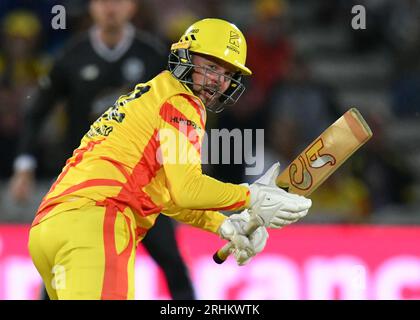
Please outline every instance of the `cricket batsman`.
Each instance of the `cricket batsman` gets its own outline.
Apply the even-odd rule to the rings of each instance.
[[[225,107],[235,104],[243,92],[242,76],[252,75],[245,65],[247,48],[244,36],[235,25],[221,19],[203,19],[190,26],[177,43],[172,45],[167,69],[146,83],[138,84],[133,91],[119,98],[90,128],[41,203],[31,227],[28,245],[32,259],[44,282],[51,299],[134,299],[134,271],[136,246],[144,238],[159,214],[162,213],[176,220],[213,233],[231,242],[235,259],[242,266],[263,249],[268,237],[266,227],[279,228],[294,222],[306,215],[312,203],[305,197],[289,193],[275,186],[275,179],[279,173],[279,164],[274,164],[256,183],[238,185],[221,182],[203,174],[201,168],[201,144],[205,130],[206,110],[219,112]],[[248,210],[259,219],[261,226],[248,236],[244,230],[249,218]],[[219,211],[243,211],[228,217]]]

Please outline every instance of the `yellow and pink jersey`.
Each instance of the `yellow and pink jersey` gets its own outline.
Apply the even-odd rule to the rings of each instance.
[[[150,81],[136,86],[134,91],[122,97],[97,120],[83,138],[79,147],[68,160],[59,177],[41,203],[33,224],[36,225],[52,216],[62,212],[90,205],[103,206],[112,205],[122,211],[129,209],[134,213],[137,229],[137,235],[141,240],[161,212],[177,220],[214,233],[226,217],[219,210],[234,211],[249,207],[249,189],[244,186],[224,183],[203,174],[201,168],[201,145],[205,130],[206,114],[204,105],[191,91],[165,70]]]

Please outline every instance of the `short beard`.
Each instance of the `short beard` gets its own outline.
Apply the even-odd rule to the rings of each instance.
[[[202,102],[207,106],[211,106],[215,104],[220,96],[220,86],[216,85],[208,86],[203,86],[199,85],[200,87],[199,89],[194,91],[195,95],[200,96],[200,94],[204,97],[201,99],[205,99],[206,100]]]

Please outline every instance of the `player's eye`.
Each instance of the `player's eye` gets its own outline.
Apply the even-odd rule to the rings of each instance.
[[[209,65],[207,66],[210,70],[215,71],[217,70],[217,66],[213,65]]]

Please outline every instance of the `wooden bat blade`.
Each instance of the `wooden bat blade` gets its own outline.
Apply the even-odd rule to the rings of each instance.
[[[372,137],[372,132],[368,125],[360,113],[356,108],[351,108],[338,119],[329,127],[316,139],[277,177],[276,184],[287,191],[293,193],[308,196],[314,191],[354,153]],[[216,252],[213,257],[214,261],[219,264],[223,263],[230,255],[231,243],[229,242]],[[257,224],[249,223],[248,229],[250,234],[258,228]]]
[[[278,186],[292,193],[308,196],[314,191],[356,151],[372,137],[372,132],[368,125],[360,113],[356,108],[351,108],[329,127],[302,152],[278,177],[276,182]]]

